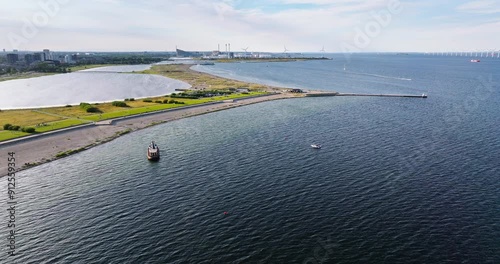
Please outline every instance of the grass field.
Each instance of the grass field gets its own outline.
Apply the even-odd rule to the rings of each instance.
[[[1,75],[0,78],[0,82],[2,81],[6,81],[20,79],[26,79],[39,77],[53,75],[58,74],[62,74],[60,73],[54,73],[32,72],[21,72],[23,73],[18,73],[11,75]],[[86,65],[67,67],[73,72],[88,69],[110,66],[116,66],[116,64],[95,64],[93,65]]]
[[[17,131],[3,131],[3,125],[8,123],[16,126],[27,127],[34,127],[37,133],[41,133],[97,121],[162,110],[204,103],[266,94],[267,86],[231,80],[193,71],[188,68],[192,65],[157,65],[141,73],[156,74],[187,82],[197,89],[216,90],[226,90],[230,88],[246,88],[251,91],[247,94],[235,93],[230,95],[210,97],[197,99],[173,98],[165,96],[147,98],[154,102],[145,102],[141,99],[125,102],[129,107],[119,107],[113,106],[111,102],[107,103],[91,104],[99,109],[100,113],[87,113],[84,109],[79,106],[43,108],[37,109],[11,110],[4,110],[0,111],[0,141],[26,136],[30,134]],[[173,104],[155,103],[155,101],[173,100],[185,103],[183,104]],[[85,67],[101,67],[110,65],[88,65]]]
[[[72,72],[83,70],[91,69],[94,68],[103,67],[112,66],[116,66],[116,64],[93,64],[91,65],[82,65],[69,67],[69,68],[71,71]]]
[[[24,126],[34,126],[41,123],[51,122],[64,119],[63,117],[59,117],[45,114],[43,113],[37,112],[34,110],[5,110],[0,112],[0,126],[2,126],[0,129],[3,129],[3,125],[9,123],[13,125]]]
[[[171,78],[180,80],[184,81],[188,83],[195,89],[203,89],[210,90],[234,88],[247,88],[254,90],[266,89],[269,87],[265,85],[253,84],[239,81],[228,79],[194,71],[189,69],[193,65],[156,65],[151,68],[140,73],[156,74]]]
[[[1,75],[0,78],[0,82],[5,81],[21,79],[26,79],[45,76],[57,74],[55,73],[50,73],[32,72],[24,72],[22,73],[18,73],[11,75]]]
[[[17,138],[22,137],[29,135],[29,133],[26,133],[18,131],[0,131],[0,141],[3,141]]]

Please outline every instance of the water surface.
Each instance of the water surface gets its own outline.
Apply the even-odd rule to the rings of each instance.
[[[2,255],[1,260],[19,263],[499,263],[500,181],[500,148],[499,63],[467,64],[456,58],[443,60],[431,57],[388,57],[381,60],[375,55],[356,58],[366,70],[351,68],[358,73],[405,77],[413,81],[394,80],[368,75],[345,82],[346,92],[365,86],[372,91],[429,91],[429,99],[332,97],[283,100],[252,105],[171,122],[129,134],[85,152],[18,173],[18,257],[12,258]],[[286,84],[299,70],[310,86],[327,87],[334,61],[271,66],[290,70],[289,77],[275,81]],[[146,146],[154,139],[162,150],[162,160],[153,164],[146,160]],[[325,69],[319,78],[308,77],[307,67]],[[311,149],[311,143],[323,144],[322,150]],[[339,73],[343,70],[343,63],[337,63]],[[391,85],[367,86],[383,82]]]

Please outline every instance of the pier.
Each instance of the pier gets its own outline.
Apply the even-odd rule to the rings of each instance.
[[[395,97],[414,98],[427,98],[427,94],[416,95],[402,94],[374,94],[354,93],[348,93],[328,92],[314,92],[312,93],[308,93],[304,95],[307,97],[312,97],[333,96],[361,96],[382,97]]]

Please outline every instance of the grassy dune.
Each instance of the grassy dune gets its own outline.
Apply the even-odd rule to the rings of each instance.
[[[210,90],[215,89],[242,88],[248,88],[252,90],[261,90],[269,88],[268,86],[264,85],[248,83],[224,78],[203,73],[195,71],[188,69],[193,65],[156,65],[151,68],[140,73],[142,73],[162,75],[163,76],[175,79],[182,80],[188,83],[195,89],[203,89]]]

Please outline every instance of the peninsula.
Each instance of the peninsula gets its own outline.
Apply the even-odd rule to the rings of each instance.
[[[17,110],[6,110],[0,111],[0,123],[5,127],[0,127],[0,147],[2,155],[11,152],[16,152],[20,170],[28,168],[76,153],[110,141],[122,135],[154,125],[183,118],[266,101],[303,96],[299,94],[283,92],[283,88],[274,87],[258,84],[242,82],[223,78],[191,70],[191,65],[175,65],[155,65],[151,69],[137,74],[157,74],[167,77],[181,80],[190,84],[192,88],[177,94],[141,99],[128,98],[122,101],[97,104],[82,104],[74,106]],[[35,133],[30,133],[17,130],[7,130],[4,123],[13,126],[35,128]],[[0,166],[0,176],[6,175],[7,167],[3,162]]]

